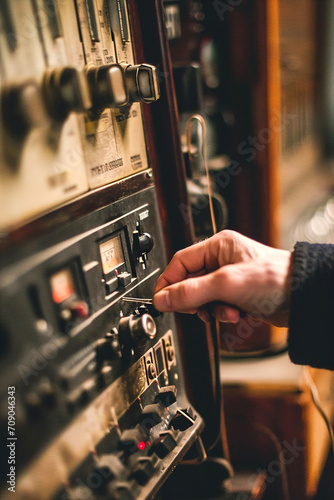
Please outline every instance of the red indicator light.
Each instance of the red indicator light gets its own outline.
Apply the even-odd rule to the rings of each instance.
[[[146,446],[146,443],[143,441],[142,441],[138,443],[138,448],[139,450],[143,450]]]
[[[52,295],[53,299],[56,304],[60,304],[70,297],[75,291],[74,280],[70,268],[65,268],[51,276],[50,280]]]

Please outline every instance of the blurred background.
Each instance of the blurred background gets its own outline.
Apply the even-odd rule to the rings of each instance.
[[[196,241],[213,234],[207,199],[207,183],[211,184],[217,230],[228,227],[266,243],[292,250],[296,241],[334,243],[334,2],[330,0],[230,0],[205,2],[165,0],[164,5],[179,117],[180,131]],[[329,419],[333,419],[334,381],[332,374],[323,370],[309,370],[308,374],[300,367],[292,366],[285,351],[287,332],[262,325],[253,325],[246,320],[242,326],[220,327],[221,355],[221,374],[228,440],[233,464],[240,468],[264,468],[269,476],[267,498],[302,499],[306,498],[333,499],[333,461],[326,425],[313,404],[308,375],[312,376]],[[285,463],[282,473],[275,473],[276,461],[291,443],[296,443],[305,448]],[[205,120],[205,139],[203,133],[203,124],[193,114],[200,114]],[[210,181],[206,175],[205,162],[210,173]]]

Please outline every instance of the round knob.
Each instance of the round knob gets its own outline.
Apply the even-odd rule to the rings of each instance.
[[[51,116],[58,121],[62,121],[66,119],[70,112],[83,112],[89,110],[92,106],[87,79],[83,72],[71,67],[62,67],[60,68],[52,69],[45,72],[43,83],[43,88],[46,105]]]
[[[148,253],[153,247],[154,242],[152,236],[148,233],[144,233],[140,236],[139,237],[139,243],[140,253]]]
[[[130,65],[125,67],[124,72],[126,88],[128,93],[129,99],[132,102],[143,102],[150,103],[156,101],[160,96],[160,89],[157,71],[157,67],[147,64],[142,64],[138,65]]]
[[[88,81],[93,102],[94,109],[102,110],[105,108],[111,108],[123,106],[127,103],[127,95],[124,78],[124,74],[122,68],[116,64],[109,65],[104,65],[96,67],[94,66],[88,67],[87,72]]]
[[[147,254],[153,248],[154,242],[153,237],[148,233],[146,233],[140,234],[140,231],[136,230],[137,231],[133,231],[133,247],[134,253],[137,258],[141,257],[143,254]]]
[[[153,318],[148,314],[144,314],[141,316],[136,316],[132,315],[127,317],[121,318],[119,325],[119,334],[121,339],[125,344],[134,343],[139,347],[143,346],[147,340],[153,340],[156,334],[156,324]]]

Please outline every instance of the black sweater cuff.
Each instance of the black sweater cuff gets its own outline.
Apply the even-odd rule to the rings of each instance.
[[[291,305],[289,327],[289,352],[292,363],[308,365],[320,368],[334,369],[334,330],[333,326],[334,304],[334,244],[311,244],[299,241],[294,247],[293,260]]]

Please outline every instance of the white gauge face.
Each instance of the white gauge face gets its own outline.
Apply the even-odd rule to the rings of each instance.
[[[106,275],[113,271],[120,265],[124,264],[125,260],[121,242],[121,237],[118,235],[105,242],[100,245],[100,252],[102,263],[103,273]]]

